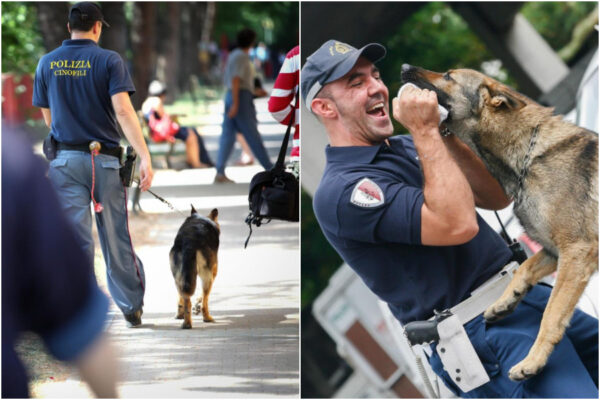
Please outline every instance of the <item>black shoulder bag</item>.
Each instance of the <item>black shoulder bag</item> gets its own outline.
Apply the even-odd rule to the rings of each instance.
[[[294,104],[293,113],[290,119],[280,150],[277,162],[271,170],[258,173],[252,178],[249,188],[249,206],[250,212],[245,221],[248,224],[250,231],[244,247],[246,248],[252,233],[252,223],[258,227],[262,225],[265,218],[267,223],[274,219],[290,221],[295,222],[299,221],[299,182],[293,174],[285,171],[284,161],[287,150],[291,128],[294,123],[296,106]],[[296,103],[298,100],[298,95],[296,95]]]

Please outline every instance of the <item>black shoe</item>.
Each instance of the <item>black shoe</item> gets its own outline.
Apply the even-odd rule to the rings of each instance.
[[[142,323],[141,317],[143,313],[143,309],[140,309],[130,314],[124,314],[124,317],[127,322],[127,327],[130,328],[134,328],[140,326]]]

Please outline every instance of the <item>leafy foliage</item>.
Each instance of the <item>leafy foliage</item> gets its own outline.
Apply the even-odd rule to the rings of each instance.
[[[238,31],[244,27],[248,27],[257,32],[257,41],[262,41],[275,48],[288,50],[298,44],[299,18],[299,3],[295,2],[218,2],[217,7],[215,25],[215,29],[213,37],[217,39],[224,33],[233,43]]]
[[[570,41],[574,27],[591,12],[597,7],[598,2],[529,2],[522,7],[521,12],[529,21],[555,51],[557,51],[563,47]]]
[[[10,2],[2,2],[2,14],[1,18],[2,26],[2,73],[11,72],[19,74],[34,73],[39,59],[45,51],[42,42],[40,33],[37,27],[37,17],[35,7],[33,3]]]

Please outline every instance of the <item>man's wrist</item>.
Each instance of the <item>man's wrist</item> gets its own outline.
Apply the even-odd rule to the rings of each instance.
[[[441,137],[440,132],[438,127],[420,127],[422,128],[415,129],[414,132],[411,132],[412,136],[418,138],[430,138]]]

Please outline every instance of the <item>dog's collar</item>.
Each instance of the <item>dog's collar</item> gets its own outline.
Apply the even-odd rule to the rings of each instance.
[[[517,195],[514,203],[520,203],[524,184],[524,180],[527,175],[530,164],[530,159],[532,151],[535,146],[539,129],[539,125],[537,125],[533,130],[530,140],[529,146],[526,154],[524,158],[522,166],[521,171],[518,178],[518,184]]]

